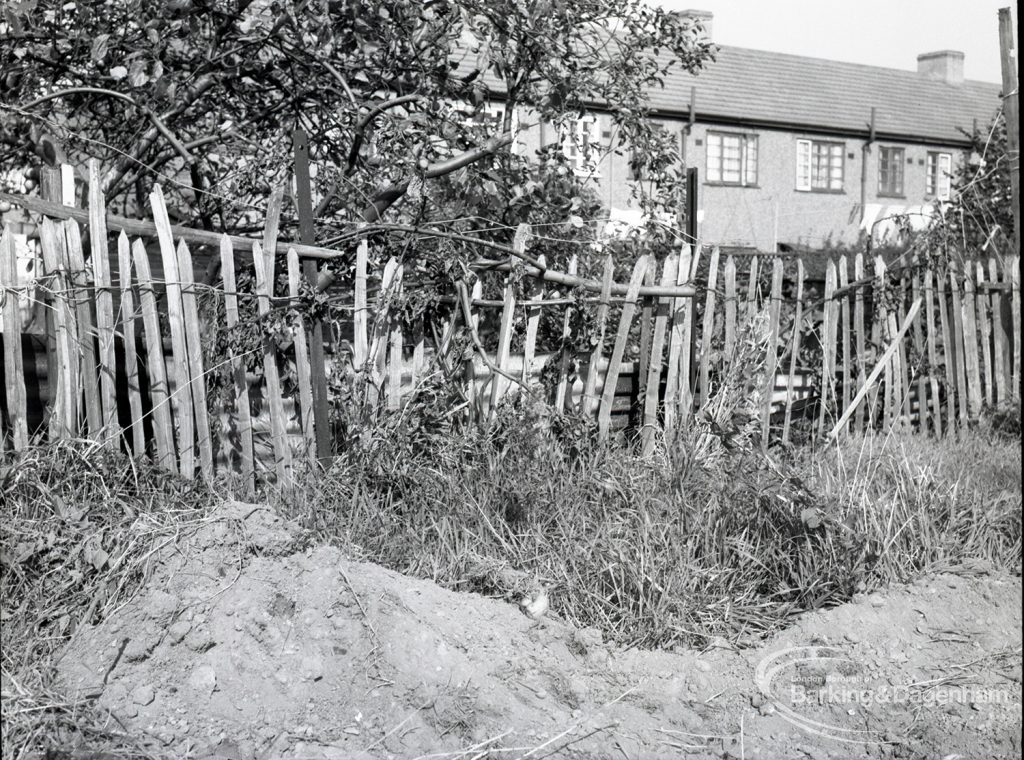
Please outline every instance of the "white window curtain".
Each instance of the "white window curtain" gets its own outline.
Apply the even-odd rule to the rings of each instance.
[[[797,146],[796,189],[799,191],[811,191],[811,140],[797,140]]]

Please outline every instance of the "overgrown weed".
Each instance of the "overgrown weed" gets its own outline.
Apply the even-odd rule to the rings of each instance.
[[[411,440],[405,427],[385,424],[367,441],[343,454],[328,474],[303,490],[293,511],[324,540],[339,543],[365,559],[457,589],[515,598],[531,584],[549,585],[555,612],[574,625],[599,627],[609,639],[636,646],[705,645],[715,637],[752,644],[799,612],[849,600],[853,594],[934,570],[982,567],[1020,572],[1020,451],[980,429],[941,442],[919,436],[851,438],[835,449],[764,453],[750,433],[758,427],[743,393],[735,393],[733,402],[712,399],[693,422],[660,442],[653,456],[641,457],[627,444],[598,444],[590,423],[522,400],[502,406],[489,426]]]

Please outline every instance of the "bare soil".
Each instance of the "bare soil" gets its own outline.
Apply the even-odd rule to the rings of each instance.
[[[149,736],[155,755],[226,760],[436,758],[893,758],[1021,757],[1021,579],[989,573],[981,564],[866,596],[843,606],[806,615],[785,632],[753,648],[735,650],[723,641],[704,651],[629,651],[604,643],[598,630],[577,630],[558,622],[556,588],[552,613],[537,624],[508,601],[450,592],[434,584],[346,558],[336,547],[310,547],[302,532],[262,506],[232,503],[196,531],[154,553],[152,573],[141,593],[100,625],[78,629],[58,664],[59,681],[71,694],[93,696],[129,734]]]

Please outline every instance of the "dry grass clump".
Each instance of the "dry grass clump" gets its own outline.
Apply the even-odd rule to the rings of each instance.
[[[87,702],[70,702],[53,691],[52,658],[80,624],[99,622],[128,600],[147,578],[153,554],[189,524],[198,521],[213,502],[211,491],[197,483],[189,483],[88,441],[67,441],[6,457],[0,465],[0,518],[4,526],[0,541],[0,609],[3,621],[2,688],[4,706],[2,720],[4,759],[87,743],[91,751],[101,749],[112,757],[149,756],[110,716]]]

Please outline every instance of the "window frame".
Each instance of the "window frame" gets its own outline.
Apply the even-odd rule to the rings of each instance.
[[[601,123],[599,114],[587,113],[578,118],[568,119],[560,129],[562,152],[573,167],[573,171],[577,176],[592,177],[601,177],[600,166],[602,158],[600,154],[601,138]]]
[[[722,130],[708,130],[705,135],[705,184],[721,186],[758,188],[759,176],[759,137],[758,133],[737,132]],[[738,180],[725,179],[725,139],[734,139],[739,141]],[[712,142],[717,138],[719,142],[718,162],[717,171],[713,171],[712,162]],[[753,170],[751,173],[751,163],[753,163]]]
[[[796,142],[796,191],[803,192],[845,194],[845,177],[846,145],[844,141],[828,140],[817,140],[809,138],[798,138]],[[828,148],[828,161],[826,169],[827,182],[824,186],[815,184],[815,147],[819,149]],[[832,174],[834,168],[833,161],[837,156],[839,160],[838,166],[839,172],[837,188],[832,186],[835,179]],[[822,169],[818,166],[819,174]]]
[[[876,193],[878,197],[884,197],[905,198],[905,173],[906,149],[901,146],[879,146],[878,161],[878,179]],[[886,182],[883,184],[883,175]]]
[[[928,151],[926,159],[926,180],[925,195],[940,201],[949,201],[952,195],[953,153],[945,151]],[[947,166],[945,170],[940,166],[943,158],[947,159]],[[942,192],[942,182],[945,182],[945,193]],[[934,158],[934,168],[932,163]]]

